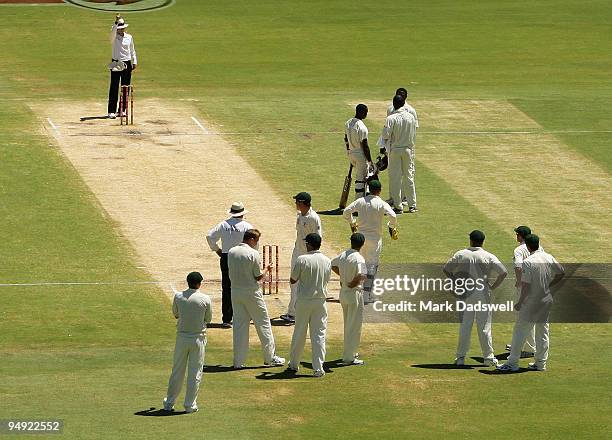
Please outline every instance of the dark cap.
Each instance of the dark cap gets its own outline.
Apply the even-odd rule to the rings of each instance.
[[[189,286],[192,286],[202,282],[204,280],[203,279],[202,275],[198,272],[192,272],[187,275],[187,276],[186,280]]]
[[[531,229],[527,226],[522,225],[515,228],[514,231],[520,236],[524,238],[529,235],[531,234]]]
[[[471,240],[477,243],[483,243],[485,239],[485,233],[479,230],[473,230],[469,235],[470,240]]]
[[[352,234],[350,238],[352,248],[353,247],[362,247],[365,242],[365,237],[362,233],[358,232],[356,232]]]
[[[309,193],[305,192],[301,192],[299,193],[293,197],[296,201],[300,202],[309,203],[307,204],[311,203],[311,196]]]
[[[321,236],[317,233],[310,233],[305,237],[304,241],[309,244],[316,249],[319,249],[321,245],[321,240],[322,242]]]
[[[370,190],[381,190],[382,188],[381,182],[378,180],[373,180],[368,183],[368,185]]]
[[[539,249],[539,241],[540,241],[538,236],[534,234],[530,234],[525,237],[525,243],[530,250],[535,250]]]

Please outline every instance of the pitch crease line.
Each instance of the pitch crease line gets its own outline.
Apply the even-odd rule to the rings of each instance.
[[[205,134],[209,134],[209,132],[203,125],[196,117],[192,116],[191,119],[203,130]]]

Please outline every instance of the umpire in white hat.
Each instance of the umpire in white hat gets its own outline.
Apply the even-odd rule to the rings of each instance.
[[[122,17],[118,14],[111,29],[110,38],[110,42],[112,46],[112,62],[108,65],[111,73],[108,102],[108,117],[112,119],[116,118],[118,99],[119,85],[131,85],[131,73],[137,68],[137,56],[132,35],[124,31],[129,26]]]

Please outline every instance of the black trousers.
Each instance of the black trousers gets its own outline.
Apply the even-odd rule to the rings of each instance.
[[[222,277],[222,319],[223,323],[231,323],[233,316],[233,311],[231,297],[231,283],[229,275],[228,262],[228,253],[222,253],[220,259],[220,266]]]
[[[117,72],[111,71],[111,77],[109,90],[108,107],[108,113],[117,113],[119,89],[120,84],[123,85],[130,85],[131,83],[132,64],[131,61],[125,61],[127,68],[121,72]]]

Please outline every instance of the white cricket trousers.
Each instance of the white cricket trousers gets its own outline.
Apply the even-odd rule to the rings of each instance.
[[[326,346],[325,342],[327,322],[327,309],[325,300],[321,299],[314,299],[310,300],[298,299],[296,305],[295,325],[291,343],[290,364],[291,368],[298,369],[305,344],[307,331],[309,330],[311,343],[312,355],[312,366],[313,370],[323,370],[323,365],[326,353]]]
[[[365,196],[366,188],[367,166],[367,162],[365,156],[363,152],[355,153],[349,153],[349,158],[350,162],[353,166],[353,175],[355,179],[355,199]]]
[[[363,299],[365,304],[373,303],[375,300],[372,290],[373,285],[379,265],[380,256],[382,249],[382,240],[380,236],[366,236],[364,244],[360,251],[360,253],[365,259],[367,271],[366,279],[363,284]]]
[[[513,334],[511,345],[511,351],[506,363],[513,366],[518,366],[522,347],[531,332],[535,330],[535,364],[540,368],[545,369],[549,353],[549,322],[531,322],[522,320],[519,318],[515,324]]]
[[[344,339],[343,362],[352,362],[356,356],[360,342],[363,318],[364,305],[362,289],[342,289],[340,293],[340,302],[343,310],[344,326]]]
[[[532,351],[530,352],[535,352],[535,325],[528,334],[523,348],[520,350]],[[520,288],[516,288],[516,297],[515,304],[520,298],[521,293]],[[519,320],[520,312],[516,312],[516,322],[520,321]]]
[[[275,355],[275,344],[266,304],[260,289],[255,292],[238,291],[232,288],[233,326],[233,348],[234,354],[233,363],[236,368],[246,363],[249,347],[249,333],[250,321],[252,320],[260,340],[265,363],[270,363]]]
[[[414,149],[406,147],[396,147],[391,149],[389,156],[389,194],[396,209],[401,209],[402,195],[406,197],[408,206],[416,206],[416,194],[414,178],[415,174],[414,155]]]
[[[165,406],[172,407],[175,403],[178,396],[181,391],[186,369],[187,371],[187,380],[184,407],[187,409],[193,408],[197,406],[197,398],[202,376],[202,370],[204,363],[206,340],[206,335],[192,336],[177,334],[173,362],[173,366],[168,386],[167,396],[164,402]]]
[[[290,300],[287,311],[288,315],[295,317],[295,307],[297,296],[297,289],[298,283],[293,283],[295,284],[290,284]],[[292,253],[291,262],[291,271],[298,257],[304,254],[298,250],[295,246]]]
[[[465,357],[470,347],[471,334],[474,318],[476,321],[476,326],[482,352],[484,359],[494,359],[494,354],[492,340],[492,334],[491,329],[492,325],[492,312],[490,311],[470,311],[460,312],[461,323],[459,333],[459,340],[457,350],[457,357]],[[465,300],[466,304],[476,304],[481,303],[486,304],[490,304],[490,295],[483,292],[474,292]]]

